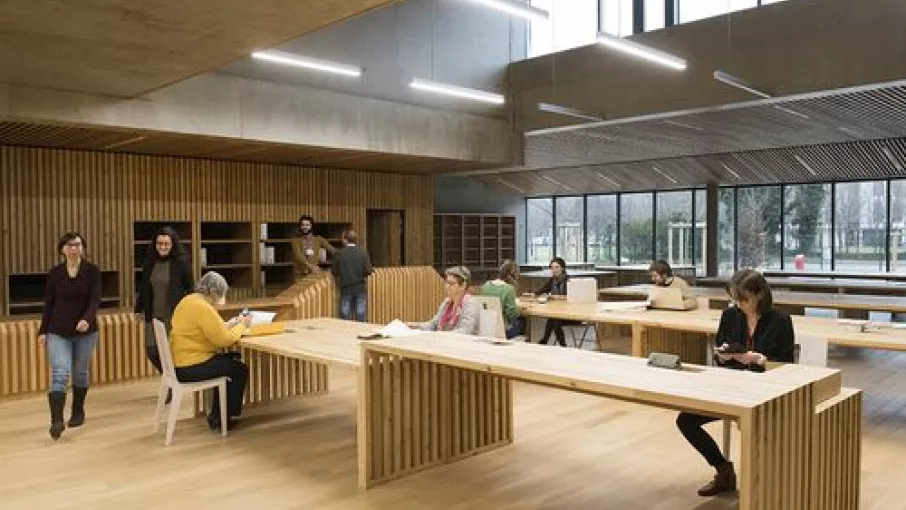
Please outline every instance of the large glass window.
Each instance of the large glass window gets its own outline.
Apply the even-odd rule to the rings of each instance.
[[[693,234],[693,252],[694,258],[693,263],[697,269],[697,274],[704,275],[706,270],[706,255],[707,219],[707,194],[706,190],[695,190],[695,204]]]
[[[757,0],[679,0],[678,5],[679,14],[678,18],[680,23],[686,23],[731,12],[758,6]]]
[[[665,27],[666,14],[665,11],[665,4],[664,0],[645,0],[644,7],[644,30],[646,31],[657,30]]]
[[[601,0],[601,27],[604,32],[621,37],[633,34],[633,0]]]
[[[622,265],[641,264],[649,264],[652,259],[652,233],[652,193],[633,193],[620,195],[620,256]]]
[[[744,187],[737,190],[737,205],[738,209],[737,220],[737,259],[739,268],[770,269],[780,269],[780,262],[781,186]]]
[[[890,182],[890,197],[891,201],[890,208],[891,213],[890,228],[890,272],[906,272],[906,180],[895,180]]]
[[[831,234],[830,230],[831,184],[804,184],[785,186],[784,225],[784,246],[785,270],[831,270]]]
[[[558,197],[556,201],[557,245],[555,254],[561,257],[567,262],[584,262],[585,231],[583,205],[583,197]]]
[[[531,264],[547,264],[553,256],[553,200],[549,198],[527,199],[527,223],[526,227],[527,239],[527,262]]]
[[[617,248],[617,195],[596,195],[587,197],[587,211],[588,227],[587,232],[588,254],[588,262],[598,264],[613,265],[617,263]]]
[[[886,181],[871,181],[869,182],[837,183],[835,191],[835,229],[834,236],[835,258],[835,270],[843,272],[874,272],[885,271],[886,193]]]
[[[733,273],[735,269],[735,188],[720,188],[719,193],[718,220],[718,259],[719,273],[724,274]]]
[[[692,213],[692,191],[677,191],[673,192],[657,192],[656,233],[656,259],[666,259],[671,265],[688,265],[692,263],[692,240],[693,236]]]
[[[550,21],[530,21],[529,57],[533,57],[589,44],[596,42],[598,29],[598,0],[531,0],[530,4],[534,7],[547,11],[550,17]]]

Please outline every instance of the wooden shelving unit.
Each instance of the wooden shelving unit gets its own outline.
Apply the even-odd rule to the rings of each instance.
[[[200,246],[199,257],[202,275],[208,271],[216,271],[225,277],[231,288],[230,295],[231,299],[252,297],[255,293],[256,285],[254,275],[255,263],[253,252],[255,246],[252,226],[251,222],[217,222],[201,221],[200,226]]]
[[[474,282],[480,282],[495,273],[504,259],[515,257],[515,216],[492,214],[453,214],[447,213],[434,215],[434,244],[435,266],[438,270],[457,265],[467,266],[472,272]]]
[[[45,295],[47,277],[47,273],[24,273],[7,275],[6,284],[7,306],[6,315],[32,315],[42,313]],[[122,303],[118,271],[101,271],[101,278],[102,292],[101,309],[109,308],[114,309],[120,308]]]
[[[192,261],[193,257],[192,226],[191,222],[181,221],[135,221],[133,225],[133,270],[134,276],[132,292],[137,294],[143,275],[143,266],[150,250],[154,249],[152,237],[163,227],[168,226],[174,229],[180,237],[183,248]]]
[[[259,225],[258,239],[259,285],[260,290],[259,295],[265,297],[272,297],[293,284],[292,239],[295,235],[297,224],[284,222],[270,222]]]

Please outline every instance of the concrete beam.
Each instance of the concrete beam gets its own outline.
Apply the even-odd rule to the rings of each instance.
[[[211,74],[194,78],[135,99],[127,99],[14,85],[0,85],[0,119],[29,122],[56,123],[139,129],[281,143],[455,159],[506,165],[511,161],[511,131],[507,120],[451,110],[442,110],[312,88],[279,84],[220,74]]]

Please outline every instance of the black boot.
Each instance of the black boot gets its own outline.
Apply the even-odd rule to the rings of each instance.
[[[84,404],[88,389],[87,387],[73,387],[73,402],[71,416],[67,426],[73,428],[81,426],[85,420]]]
[[[49,431],[49,433],[54,440],[57,440],[65,429],[65,425],[63,417],[66,397],[66,392],[53,391],[48,393],[48,398],[51,417],[51,425]]]

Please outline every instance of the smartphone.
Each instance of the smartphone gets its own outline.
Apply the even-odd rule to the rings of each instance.
[[[246,316],[250,315],[250,310],[247,308],[243,308],[240,315],[242,316]]]
[[[723,354],[743,354],[747,352],[746,346],[741,343],[737,343],[733,342],[735,343],[723,344],[722,346],[715,348],[716,352]]]

